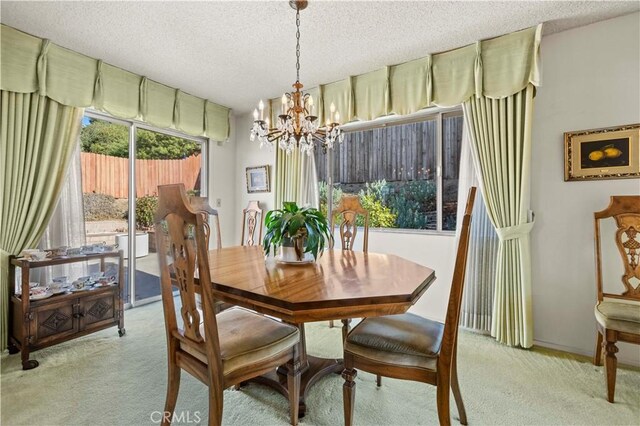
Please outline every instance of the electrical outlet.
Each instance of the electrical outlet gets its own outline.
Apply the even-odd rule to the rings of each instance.
[[[222,205],[221,198],[217,198],[216,201],[216,207],[221,207]]]

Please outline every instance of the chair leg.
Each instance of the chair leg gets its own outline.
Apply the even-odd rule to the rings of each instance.
[[[450,426],[451,422],[450,417],[450,407],[449,403],[450,393],[450,371],[438,371],[437,392],[437,409],[439,422],[440,426]]]
[[[615,387],[616,379],[617,359],[615,354],[619,351],[616,345],[616,338],[610,336],[607,332],[605,349],[606,349],[605,365],[607,389],[607,398],[610,403],[614,402]]]
[[[341,321],[343,325],[342,330],[342,334],[343,342],[345,342],[347,337],[350,330],[350,324],[352,320],[350,319],[343,319]]]
[[[452,360],[451,381],[451,387],[454,397],[458,411],[460,422],[463,425],[467,425],[467,420],[466,413],[463,401],[460,390],[457,373],[457,361],[456,363],[457,354],[454,353]]]
[[[347,368],[346,363],[345,364],[345,368],[341,376],[345,379],[343,386],[343,393],[344,415],[345,426],[351,426],[353,423],[353,417],[355,398],[356,383],[354,381],[357,375],[357,371],[352,368]]]
[[[209,426],[222,426],[223,408],[223,399],[222,390],[216,392],[215,385],[213,383],[209,385],[209,417],[208,422]]]
[[[329,322],[329,326],[330,328],[334,328],[334,320],[330,320]]]
[[[593,363],[594,365],[598,366],[602,365],[603,337],[599,330],[597,330],[596,335],[596,343],[594,352]]]
[[[181,374],[181,369],[177,366],[173,360],[169,359],[167,390],[164,411],[162,419],[162,425],[167,425],[171,424],[176,404],[179,391]]]
[[[382,376],[378,374],[376,377],[376,381],[377,387],[381,387],[382,383]]]
[[[299,412],[300,380],[301,372],[297,365],[298,361],[287,363],[287,381],[289,398],[290,412],[290,422],[292,426],[296,426],[298,423]]]

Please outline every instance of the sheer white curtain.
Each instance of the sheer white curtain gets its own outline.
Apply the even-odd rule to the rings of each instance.
[[[300,180],[298,200],[297,201],[300,206],[307,206],[319,209],[319,192],[317,172],[314,155],[301,154],[301,159]]]
[[[458,193],[458,206],[457,217],[462,217],[469,188],[475,185],[478,189],[472,215],[466,274],[461,311],[460,324],[464,327],[489,333],[491,329],[491,323],[496,259],[498,244],[498,238],[487,214],[473,160],[468,131],[464,125],[461,147],[460,167]],[[459,220],[457,232],[459,233],[461,222]]]
[[[48,225],[41,239],[39,247],[43,249],[65,246],[72,247],[79,247],[85,244],[85,228],[83,202],[81,165],[80,156],[80,145],[79,140],[70,161],[67,178],[61,192],[60,198]],[[71,280],[87,274],[87,268],[83,262],[43,268],[40,274],[39,279],[42,284],[49,282],[53,277],[66,276]]]

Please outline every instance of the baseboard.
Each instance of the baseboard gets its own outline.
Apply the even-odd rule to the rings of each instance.
[[[561,345],[549,342],[537,340],[534,340],[534,345],[546,348],[560,351],[583,356],[590,358],[594,357],[592,351],[586,351],[583,349],[565,345]],[[635,359],[625,356],[621,356],[619,352],[617,357],[619,365],[620,364],[626,365],[634,367],[640,367],[640,359]]]

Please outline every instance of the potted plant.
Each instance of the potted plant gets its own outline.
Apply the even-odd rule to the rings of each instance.
[[[286,261],[305,262],[305,253],[310,253],[315,261],[323,253],[327,241],[331,241],[332,237],[326,217],[317,209],[307,207],[299,208],[295,202],[283,202],[283,209],[269,211],[265,217],[266,232],[263,241],[263,247],[266,255],[270,254],[272,247],[274,251],[280,247],[280,259]]]
[[[136,199],[136,257],[143,257],[148,255],[150,251],[156,252],[155,241],[155,232],[153,229],[153,218],[159,199],[155,196],[144,196]],[[124,257],[128,258],[128,233],[116,235],[116,242],[125,252]]]

